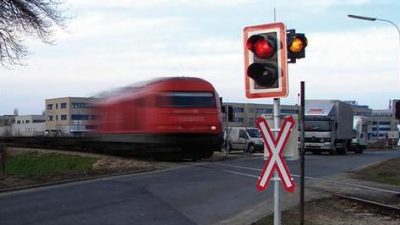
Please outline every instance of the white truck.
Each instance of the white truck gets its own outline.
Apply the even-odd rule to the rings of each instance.
[[[354,136],[353,127],[353,117],[354,113],[350,104],[337,100],[305,100],[305,122],[304,120],[305,141],[304,146],[306,151],[310,151],[315,154],[319,154],[322,152],[328,152],[331,154],[346,154],[347,151],[351,150],[351,142]]]
[[[351,148],[355,153],[363,153],[363,151],[367,148],[368,130],[368,118],[363,116],[354,116],[353,119],[353,129],[355,133],[355,137],[352,139]]]
[[[262,137],[258,129],[259,128],[245,127],[230,127],[227,131],[228,136],[225,133],[225,149],[229,151],[234,150],[242,150],[245,152],[253,152],[260,151],[262,152],[264,148],[264,144],[262,138]]]

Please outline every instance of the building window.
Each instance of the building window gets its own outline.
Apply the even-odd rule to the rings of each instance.
[[[272,109],[262,108],[257,108],[256,110],[257,114],[270,114],[274,111]]]
[[[235,117],[233,121],[234,122],[243,122],[243,117]]]
[[[58,121],[58,115],[56,115],[56,121]]]
[[[254,126],[255,125],[255,121],[254,118],[250,117],[252,118],[249,118],[248,125],[250,126]]]
[[[26,120],[25,122],[26,124],[30,123],[30,120]]]
[[[236,107],[234,107],[234,112],[237,113],[243,113],[244,112],[244,108]]]
[[[281,114],[298,114],[298,110],[294,109],[282,109],[281,112]]]
[[[58,109],[58,103],[56,103],[56,109]]]
[[[89,120],[89,115],[72,114],[71,116],[71,120]]]
[[[88,103],[75,103],[77,102],[73,103],[75,102],[71,103],[71,107],[74,108],[89,108],[90,106],[90,104]]]
[[[48,121],[53,121],[53,116],[51,115],[48,116]]]
[[[48,104],[47,107],[48,110],[52,110],[53,108],[53,104]]]
[[[61,103],[60,106],[61,109],[63,109],[67,108],[67,103]]]
[[[67,120],[67,115],[61,115],[61,120]]]

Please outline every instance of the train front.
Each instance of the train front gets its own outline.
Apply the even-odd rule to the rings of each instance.
[[[218,94],[210,83],[200,78],[186,77],[172,77],[159,79],[148,82],[140,86],[125,88],[105,99],[95,108],[99,115],[97,135],[104,142],[126,146],[130,149],[143,153],[175,154],[183,157],[200,158],[209,158],[215,150],[219,150],[222,143],[222,128],[220,103]]]
[[[213,86],[208,82],[199,78],[173,78],[154,85],[153,90],[155,94],[155,100],[154,109],[147,115],[151,128],[150,133],[158,133],[160,140],[168,145],[174,145],[180,149],[182,153],[189,155],[194,155],[200,157],[209,157],[213,154],[214,150],[219,150],[221,146],[221,135],[222,127],[219,97]]]

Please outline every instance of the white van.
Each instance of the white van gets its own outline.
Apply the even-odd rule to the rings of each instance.
[[[262,137],[258,129],[259,128],[239,127],[231,127],[227,130],[228,135],[224,134],[225,140],[225,149],[229,151],[232,150],[242,150],[245,152],[250,152],[263,151],[264,147],[264,143],[263,142]]]

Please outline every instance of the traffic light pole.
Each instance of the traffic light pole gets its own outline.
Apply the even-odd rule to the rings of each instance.
[[[304,225],[304,208],[305,182],[305,161],[304,136],[305,106],[305,82],[301,80],[301,100],[300,107],[301,105],[300,114],[300,123],[301,133],[300,138],[301,142],[300,151],[301,156],[300,161],[300,213],[300,225]]]
[[[226,158],[229,158],[229,153],[231,149],[230,148],[230,137],[229,120],[229,105],[226,105],[225,116],[226,126],[225,124],[226,133],[225,131],[226,136],[225,145],[225,152],[226,150],[225,154]]]
[[[281,223],[281,218],[280,197],[280,179],[277,170],[275,170],[273,179],[274,183],[274,225],[280,225]],[[279,132],[280,124],[280,99],[278,98],[274,98],[273,103],[274,124],[274,133],[276,139],[277,137]]]

